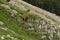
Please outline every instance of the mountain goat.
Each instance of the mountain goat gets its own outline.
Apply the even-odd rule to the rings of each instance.
[[[27,13],[22,15],[20,13],[20,17],[21,16],[23,20],[27,20],[29,17],[29,16],[33,15],[31,13],[33,12],[29,10],[27,10]]]

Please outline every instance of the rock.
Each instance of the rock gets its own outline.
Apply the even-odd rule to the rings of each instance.
[[[39,26],[40,30],[42,27],[40,24]]]
[[[8,33],[7,36],[9,39],[11,37]]]
[[[53,38],[53,33],[52,34],[51,32],[50,37]]]
[[[44,34],[41,38],[43,39],[47,37],[45,36]]]
[[[32,24],[34,21],[32,18],[31,20]]]
[[[23,38],[22,40],[24,40]]]
[[[2,4],[0,5],[4,7],[7,9],[8,9],[8,10],[11,14],[11,16],[17,15],[18,12],[16,10],[12,10],[8,5]]]
[[[14,37],[9,37],[13,40],[14,40]]]
[[[49,35],[49,39],[52,40],[52,39]]]
[[[34,29],[35,28],[32,27],[28,28],[28,30],[33,31]]]
[[[16,10],[12,10],[12,12],[14,12],[15,16],[18,12]]]
[[[14,40],[19,40],[16,38],[14,38]]]
[[[4,40],[5,35],[2,35],[1,38],[1,40]]]
[[[40,22],[38,21],[40,20],[35,20],[36,23]]]
[[[47,29],[48,33],[52,33],[51,32],[50,28],[48,31]]]
[[[0,25],[3,25],[4,24],[1,20],[0,23]]]
[[[29,23],[29,26],[33,26],[32,23]]]
[[[0,4],[0,6],[2,6],[6,8],[6,9],[10,9],[10,7],[9,6],[4,4]]]
[[[18,12],[16,10],[12,10],[11,15],[12,16],[17,15]]]
[[[34,30],[33,26],[30,26],[29,25],[28,30],[33,31],[34,31]]]
[[[57,36],[60,37],[60,31],[58,30]]]
[[[0,27],[2,29],[6,31],[8,30],[8,28],[4,28]]]

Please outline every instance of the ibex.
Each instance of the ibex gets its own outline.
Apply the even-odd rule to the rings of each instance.
[[[27,20],[29,17],[30,15],[31,17],[32,13],[31,15],[32,11],[28,10],[26,14],[21,15],[20,13],[20,17],[21,16],[23,20]]]

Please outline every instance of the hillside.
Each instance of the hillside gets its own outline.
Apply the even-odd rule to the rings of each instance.
[[[31,5],[29,4],[26,5],[25,2],[24,2],[20,0],[21,1],[12,0],[9,2],[1,0],[0,3],[0,40],[60,40],[60,25],[59,24],[60,22],[57,20],[54,19],[56,21],[52,21],[54,20],[49,18],[47,18],[48,17],[44,15],[46,14],[47,12],[48,16],[50,17],[48,13],[50,13],[43,10],[43,12],[42,11],[41,12],[40,14],[39,11],[35,11],[37,10],[42,10],[43,9],[37,9],[39,8],[35,9],[36,7],[27,6],[27,5]],[[30,17],[26,19],[28,20],[23,20],[21,16],[19,15],[22,15],[29,12],[26,10],[28,10],[31,10],[32,11],[32,15],[30,16],[28,16]],[[53,14],[51,15],[53,15],[58,18],[55,19],[59,18],[59,17]],[[45,12],[46,12],[45,14],[44,11]],[[57,21],[57,23],[55,22]],[[53,18],[54,18],[54,17],[53,16]]]
[[[22,0],[25,1],[31,4],[43,9],[55,14],[59,16],[60,16],[60,0]]]

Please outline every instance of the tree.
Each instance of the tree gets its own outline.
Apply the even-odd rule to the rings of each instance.
[[[59,15],[60,15],[60,0],[23,0],[31,4],[41,8],[51,12],[56,14]]]

